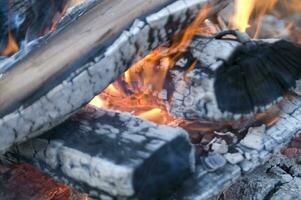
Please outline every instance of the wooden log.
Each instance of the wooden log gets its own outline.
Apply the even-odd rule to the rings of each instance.
[[[65,180],[70,184],[80,191],[87,193],[92,198],[103,199],[103,195],[128,198],[134,196],[140,199],[153,199],[169,193],[172,188],[176,187],[192,173],[195,163],[194,150],[191,145],[187,134],[183,129],[154,124],[133,116],[127,113],[121,113],[110,111],[106,111],[90,107],[82,110],[66,122],[47,133],[37,138],[30,140],[23,144],[18,145],[12,153],[17,153],[14,158],[20,158],[33,164],[61,180]]]
[[[152,49],[169,40],[173,34],[182,30],[194,17],[201,7],[208,3],[204,0],[179,0],[153,14],[135,21],[131,28],[121,34],[119,33],[138,17],[169,2],[168,0],[156,0],[148,2],[142,0],[128,1],[104,0],[69,26],[47,41],[23,60],[15,65],[0,81],[1,94],[0,99],[0,131],[1,138],[0,143],[0,151],[5,151],[12,143],[23,141],[53,127],[63,121],[75,111],[88,102],[118,76],[137,59],[145,55]],[[225,6],[225,1],[221,1],[209,15],[213,15]],[[121,35],[112,45],[106,45],[114,37]]]
[[[264,39],[253,41],[252,46],[244,52],[241,51],[251,43],[244,43],[243,40],[251,41],[239,32],[235,40],[215,37],[195,37],[191,43],[187,52],[178,62],[179,66],[171,70],[173,79],[174,93],[171,99],[170,112],[177,117],[193,120],[228,121],[245,119],[250,120],[254,118],[256,114],[265,112],[278,103],[291,91],[298,93],[298,85],[300,82],[298,76],[293,79],[294,73],[281,74],[277,79],[273,79],[274,75],[278,73],[278,69],[287,69],[292,70],[296,69],[296,75],[301,64],[301,60],[297,59],[301,56],[301,49],[298,45],[279,39]],[[258,61],[255,53],[262,52],[260,46],[266,46],[266,50],[265,55],[269,56],[269,59],[262,58],[265,62]],[[244,63],[235,64],[232,61],[239,57]],[[288,80],[292,81],[284,86],[279,89],[283,80]],[[188,72],[186,71],[193,63],[195,63],[195,67]],[[293,54],[290,58],[281,54],[286,51],[288,55]],[[248,56],[242,57],[248,50]],[[233,71],[221,71],[226,68]],[[288,46],[285,51],[281,46]],[[260,72],[261,75],[255,76],[256,72]],[[255,68],[249,69],[248,66],[255,66]],[[281,61],[276,65],[278,57]],[[234,66],[244,66],[238,69]],[[260,66],[264,63],[267,67]],[[294,63],[294,68],[290,63]],[[238,74],[243,74],[240,76],[235,76]],[[270,77],[265,75],[270,73]],[[269,49],[278,49],[275,51]],[[266,71],[269,67],[269,72]]]

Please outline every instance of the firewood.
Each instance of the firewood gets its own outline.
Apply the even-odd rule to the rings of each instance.
[[[180,59],[180,63],[185,63],[181,70],[175,69],[175,97],[172,101],[171,106],[171,112],[175,115],[183,118],[194,119],[227,120],[247,118],[248,119],[254,117],[257,113],[266,111],[274,105],[280,102],[288,93],[297,88],[299,80],[301,77],[301,46],[284,40],[262,40],[252,41],[239,32],[237,40],[229,39],[222,39],[217,37],[207,38],[195,38],[186,54]],[[183,70],[191,66],[191,62],[196,62],[196,67],[188,73]],[[183,80],[183,74],[188,78]],[[190,62],[183,62],[192,58]],[[238,33],[230,31],[229,33]]]
[[[128,67],[134,62],[162,43],[169,41],[174,34],[181,31],[196,15],[201,7],[206,5],[208,1],[200,0],[193,1],[181,0],[175,2],[155,13],[144,18],[137,19],[132,26],[120,35],[120,33],[138,17],[167,4],[168,0],[157,0],[153,1],[135,0],[130,3],[126,0],[104,0],[63,30],[58,33],[32,52],[24,59],[16,64],[11,70],[0,79],[0,88],[1,92],[0,101],[0,137],[0,151],[4,151],[14,143],[23,141],[47,130],[62,122],[106,87]],[[210,12],[208,17],[213,16],[226,5],[227,1],[219,1]],[[119,36],[112,45],[108,45],[117,37]],[[216,0],[210,1],[216,3]]]
[[[155,198],[156,196],[168,193],[170,189],[177,186],[186,178],[190,175],[194,168],[194,151],[189,141],[187,133],[183,129],[154,124],[133,116],[128,113],[121,113],[110,111],[101,110],[93,107],[87,107],[67,121],[44,135],[21,144],[15,148],[15,158],[23,159],[30,162],[44,170],[74,186],[77,190],[88,193],[92,198],[103,199],[101,195],[106,195],[122,197],[130,197],[135,196],[141,199]]]

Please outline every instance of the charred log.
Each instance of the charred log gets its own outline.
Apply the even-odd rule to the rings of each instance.
[[[189,141],[187,133],[183,129],[156,125],[138,118],[126,113],[120,113],[95,109],[91,107],[82,110],[66,122],[42,136],[15,147],[15,158],[21,157],[25,160],[30,162],[47,172],[54,172],[53,176],[58,176],[59,179],[65,180],[79,190],[85,192],[94,198],[102,199],[102,195],[106,195],[124,197],[130,197],[135,196],[141,199],[147,199],[170,192],[170,189],[180,184],[194,169],[194,151]]]
[[[1,96],[0,101],[1,110],[0,115],[2,117],[0,121],[1,135],[4,139],[0,141],[0,151],[6,150],[12,143],[23,141],[53,127],[63,121],[75,111],[90,100],[110,83],[138,58],[145,55],[152,49],[169,40],[174,33],[181,31],[196,14],[200,8],[208,2],[203,0],[193,1],[179,0],[155,13],[135,22],[128,31],[120,32],[136,18],[144,14],[146,10],[150,11],[169,2],[168,0],[153,1],[149,2],[137,0],[130,3],[126,1],[102,1],[96,6],[54,37],[45,42],[46,44],[32,52],[23,60],[15,65],[0,81]],[[216,5],[212,11],[211,16],[226,5],[227,1],[223,1]],[[112,41],[112,35],[119,38],[111,45],[107,46],[108,41]]]
[[[175,93],[171,105],[171,112],[175,115],[183,118],[192,119],[230,120],[232,119],[251,118],[257,113],[266,111],[281,100],[291,91],[297,88],[301,73],[301,47],[292,43],[282,40],[248,41],[243,35],[237,40],[229,40],[214,38],[195,38],[188,51],[196,63],[196,67],[189,73],[183,72],[177,69],[192,66],[188,63],[174,70]],[[184,63],[180,60],[190,60],[185,56],[178,61]],[[184,74],[187,78],[183,80]]]

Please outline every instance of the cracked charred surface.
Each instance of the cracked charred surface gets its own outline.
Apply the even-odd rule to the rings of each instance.
[[[200,37],[195,37],[184,56],[178,60],[177,67],[171,70],[175,91],[171,100],[170,111],[173,115],[190,120],[200,120],[204,119],[221,121],[247,119],[251,119],[258,113],[266,111],[274,105],[278,103],[291,91],[298,93],[298,87],[301,71],[301,61],[299,58],[301,55],[301,48],[296,44],[282,40],[262,40],[250,41],[247,43],[240,42],[239,37],[236,39],[223,39]],[[194,61],[195,67],[191,70],[187,72],[187,70]]]
[[[33,164],[57,178],[64,181],[73,186],[80,191],[87,193],[91,198],[102,199],[106,196],[110,196],[127,198],[135,196],[141,199],[146,199],[169,193],[171,189],[177,186],[193,172],[195,164],[194,149],[190,143],[188,135],[183,129],[154,124],[136,117],[128,113],[122,113],[111,111],[107,111],[90,107],[86,107],[63,124],[53,129],[49,132],[37,138],[28,141],[17,146],[7,154],[9,159],[13,158],[22,159]]]
[[[2,92],[0,99],[1,110],[0,129],[0,151],[4,152],[10,146],[15,143],[21,142],[38,135],[62,122],[91,99],[113,81],[131,64],[137,59],[145,55],[160,44],[169,41],[170,37],[184,28],[194,17],[201,7],[209,1],[203,0],[178,0],[152,15],[136,20],[130,28],[122,33],[112,45],[105,46],[105,42],[113,35],[118,35],[122,29],[147,10],[164,5],[170,1],[153,1],[149,2],[138,0],[129,4],[125,1],[103,1],[64,30],[58,33],[38,49],[34,51],[10,70],[0,81],[0,88]],[[217,6],[216,12],[224,7],[227,2],[222,0]],[[117,14],[113,19],[111,13]],[[55,55],[55,60],[51,59]],[[218,2],[213,0],[211,2]]]
[[[244,199],[249,200],[253,199],[260,200],[286,200],[301,199],[301,167],[300,163],[293,158],[288,158],[282,155],[277,155],[263,166],[260,167],[250,174],[244,177],[224,192],[223,196],[225,200],[233,200]]]

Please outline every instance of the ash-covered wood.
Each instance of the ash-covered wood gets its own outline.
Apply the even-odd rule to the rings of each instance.
[[[15,65],[9,72],[0,79],[1,94],[0,99],[0,130],[0,137],[0,151],[4,151],[11,145],[37,135],[57,125],[90,100],[117,77],[138,58],[145,55],[152,49],[169,40],[173,34],[183,29],[194,17],[201,7],[208,2],[204,0],[196,0],[192,1],[180,0],[173,3],[153,14],[135,21],[129,29],[121,34],[113,44],[106,47],[106,42],[111,41],[112,37],[117,35],[136,18],[155,8],[165,5],[170,1],[155,0],[150,2],[140,0],[128,2],[129,1],[110,1],[104,0],[65,29],[58,33],[39,48],[32,52],[23,60]],[[227,1],[222,1],[214,6],[216,8],[210,15],[214,15],[220,9],[224,7]]]
[[[213,135],[205,135],[197,145],[202,149],[200,158],[197,163],[196,171],[192,178],[186,181],[182,189],[170,199],[205,200],[220,194],[238,180],[243,175],[247,174],[266,162],[274,155],[280,152],[282,148],[286,147],[289,142],[301,131],[301,97],[294,97],[285,103],[278,121],[270,127],[263,125],[249,128],[246,133],[234,134],[230,132],[224,133],[217,132]]]
[[[159,125],[154,124],[125,113],[101,110],[90,107],[82,110],[66,122],[47,133],[37,138],[15,147],[15,151],[8,153],[9,157],[12,155],[30,162],[61,180],[65,181],[81,191],[86,192],[90,197],[101,199],[103,195],[123,197],[125,198],[134,196],[143,199],[154,198],[167,193],[173,188],[177,186],[191,174],[195,166],[194,150],[191,145],[187,134],[183,129]]]
[[[296,44],[282,40],[264,40],[252,41],[247,39],[243,34],[232,31],[229,32],[237,35],[238,40],[221,39],[217,36],[213,38],[207,38],[199,37],[195,38],[187,52],[178,62],[178,67],[174,69],[172,73],[175,89],[171,103],[171,113],[182,118],[192,119],[228,120],[233,119],[250,118],[259,112],[264,112],[277,103],[290,91],[298,87],[298,81],[301,75],[301,47]],[[195,68],[188,73],[183,69],[191,67],[191,62],[196,62]],[[194,60],[189,62],[186,60]]]
[[[242,199],[249,200],[253,199],[260,200],[286,200],[301,199],[301,177],[300,179],[301,167],[300,162],[292,158],[290,159],[282,155],[277,155],[263,166],[259,167],[250,174],[244,177],[228,189],[223,193],[223,198],[226,200],[238,200]]]

